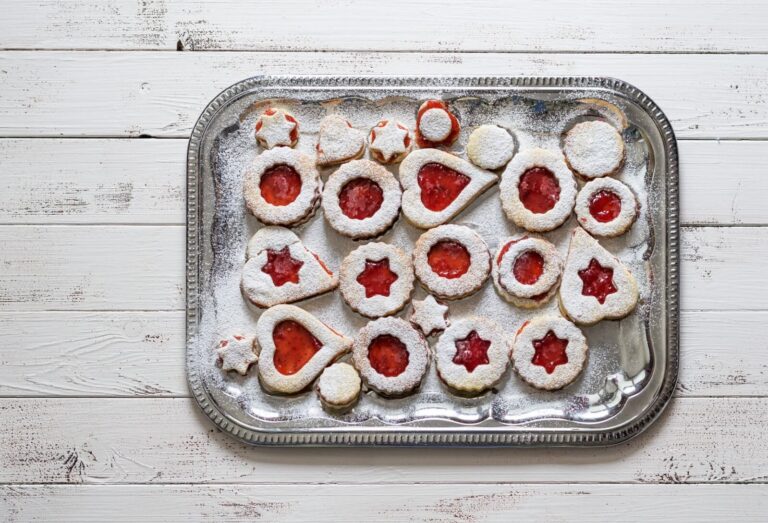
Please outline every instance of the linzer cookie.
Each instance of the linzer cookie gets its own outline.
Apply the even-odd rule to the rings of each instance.
[[[431,294],[423,300],[413,300],[411,313],[409,317],[410,323],[419,330],[427,337],[441,333],[450,325],[448,314],[449,310],[448,306],[438,301]]]
[[[533,232],[541,232],[553,230],[563,224],[569,217],[574,205],[577,189],[574,177],[560,155],[544,149],[535,148],[522,151],[515,156],[503,172],[500,185],[500,195],[503,208],[508,218],[518,226]]]
[[[637,218],[639,205],[635,196],[631,189],[621,182],[612,178],[598,178],[585,184],[578,194],[576,200],[575,211],[580,225],[591,234],[596,236],[611,237],[618,236],[628,231]]]
[[[582,122],[575,125],[566,133],[563,143],[563,150],[567,163],[574,172],[583,178],[592,179],[615,174],[623,165],[625,153],[625,147],[622,137],[614,127],[606,122],[596,120]]]
[[[345,236],[355,239],[365,239],[379,236],[388,230],[398,218],[400,209],[402,192],[399,183],[389,171],[380,165],[368,160],[355,160],[340,166],[328,179],[323,194],[323,205],[324,216],[333,229]]]
[[[316,390],[319,399],[324,408],[330,412],[338,414],[346,412],[352,408],[359,400],[361,389],[361,379],[359,373],[352,365],[342,362],[337,362],[324,369],[317,382]]]
[[[316,149],[317,155],[317,166],[328,166],[337,165],[362,156],[365,150],[365,133],[355,128],[343,117],[336,115],[331,115],[326,117],[321,121]]]
[[[377,161],[384,164],[390,164],[400,162],[410,151],[412,147],[412,142],[409,130],[405,125],[394,120],[380,120],[371,130],[369,134],[369,149],[372,157]]]
[[[470,134],[467,145],[467,156],[472,163],[484,169],[494,170],[503,167],[509,162],[513,155],[515,146],[514,139],[507,130],[496,125],[481,125]]]
[[[621,319],[634,310],[639,298],[637,283],[628,269],[614,256],[604,248],[584,230],[577,226],[572,235],[569,250],[565,265],[559,296],[561,312],[578,324],[590,325],[605,319]]]
[[[424,149],[411,152],[400,165],[399,172],[400,181],[404,189],[402,203],[403,211],[407,219],[416,226],[425,229],[446,223],[458,214],[497,181],[497,177],[494,173],[483,170],[462,159],[443,151],[432,149]]]
[[[430,358],[428,345],[422,335],[407,322],[398,318],[381,318],[369,323],[358,332],[353,344],[353,362],[367,386],[385,397],[401,397],[409,394],[418,388],[427,370]]]
[[[263,308],[283,303],[289,303],[327,292],[335,288],[338,283],[338,279],[316,254],[307,249],[296,234],[289,230],[281,227],[264,227],[255,233],[248,245],[246,254],[247,260],[242,272],[241,289],[245,297],[256,306]]]
[[[322,182],[312,159],[305,155],[287,147],[277,147],[259,154],[245,174],[244,195],[246,206],[249,212],[265,225],[279,225],[291,227],[303,223],[313,216],[318,205],[322,188]]]
[[[372,318],[394,314],[403,308],[410,297],[413,287],[413,268],[411,260],[403,251],[391,245],[383,243],[369,243],[354,250],[343,260],[340,275],[340,291],[345,302],[355,311],[365,316]]]
[[[454,114],[449,111],[447,104],[439,100],[428,100],[421,105],[417,113],[416,122],[416,141],[420,148],[430,148],[444,146],[450,146],[458,137],[461,129],[458,121]]]
[[[255,136],[260,145],[266,149],[270,149],[279,146],[294,147],[298,141],[299,137],[299,128],[298,123],[293,115],[282,109],[269,108],[259,117],[255,126]]]
[[[544,390],[558,390],[572,383],[581,373],[586,364],[588,355],[588,347],[586,339],[580,329],[566,319],[555,316],[540,316],[524,323],[518,331],[513,344],[512,357],[514,368],[523,381],[536,388]]]
[[[329,364],[350,350],[353,341],[332,329],[304,310],[292,305],[278,305],[267,310],[258,319],[256,337],[261,350],[258,366],[260,382],[267,391],[279,394],[293,394],[305,390]]]
[[[415,272],[422,285],[431,293],[438,297],[451,300],[466,297],[481,288],[490,273],[490,255],[486,243],[476,232],[465,226],[449,224],[434,228],[422,234],[416,242],[413,255]]]
[[[462,394],[477,395],[495,386],[502,378],[510,363],[511,344],[507,341],[508,337],[498,325],[490,320],[478,317],[470,317],[454,322],[440,337],[435,347],[437,372],[439,377],[449,388]]]
[[[258,360],[259,347],[253,336],[247,336],[239,334],[235,334],[221,340],[218,344],[216,351],[222,370],[227,371],[233,370],[242,375],[246,375],[250,366]]]
[[[503,241],[493,259],[492,276],[495,287],[501,296],[511,303],[522,308],[538,308],[545,304],[556,294],[563,268],[563,261],[556,247],[545,239],[524,236]]]

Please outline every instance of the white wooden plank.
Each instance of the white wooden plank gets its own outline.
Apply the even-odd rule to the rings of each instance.
[[[134,522],[187,523],[209,521],[247,522],[260,521],[332,523],[441,521],[449,523],[492,522],[509,522],[511,518],[529,517],[534,520],[597,523],[612,523],[617,520],[668,523],[672,514],[677,521],[720,522],[758,521],[768,512],[768,485],[497,485],[458,484],[442,485],[420,484],[416,485],[46,485],[0,486],[0,514],[8,522],[46,520],[54,513],[58,522]]]
[[[588,51],[629,51],[633,52],[726,51],[755,52],[768,50],[764,21],[768,13],[765,4],[756,0],[739,2],[739,9],[717,0],[667,2],[644,0],[620,5],[602,0],[575,3],[562,0],[540,3],[530,10],[518,4],[481,0],[469,4],[450,0],[424,0],[417,5],[403,0],[380,3],[321,2],[310,0],[291,2],[180,1],[174,0],[136,2],[128,0],[62,2],[54,0],[27,0],[10,3],[0,23],[0,48],[153,49],[176,50],[180,41],[185,49],[340,50]]]
[[[185,164],[186,140],[54,140],[10,139],[0,141],[0,223],[185,223]]]
[[[0,223],[12,224],[37,223],[183,224],[185,219],[185,140],[73,139],[0,139]],[[768,192],[768,177],[763,175],[762,162],[768,155],[768,141],[724,141],[680,141],[681,169],[681,219],[684,224],[768,224],[768,209],[762,196]]]
[[[768,441],[763,436],[768,417],[768,398],[680,398],[673,401],[663,418],[634,440],[614,447],[585,449],[487,449],[479,450],[390,448],[377,450],[353,448],[328,449],[262,448],[244,446],[214,428],[190,399],[3,399],[0,403],[0,464],[0,483],[66,482],[71,483],[385,483],[477,482],[678,483],[723,483],[765,481],[768,477]]]
[[[765,102],[765,79],[768,75],[768,55],[729,55],[727,59],[717,55],[568,54],[438,53],[269,53],[59,52],[4,52],[0,54],[0,101],[0,136],[137,136],[143,134],[162,136],[187,136],[199,113],[213,96],[234,82],[256,74],[481,75],[589,75],[618,77],[634,84],[656,100],[670,118],[680,138],[768,138],[768,106]]]

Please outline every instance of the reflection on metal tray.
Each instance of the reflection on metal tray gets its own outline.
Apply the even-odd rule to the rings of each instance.
[[[619,443],[641,432],[660,414],[673,393],[678,367],[678,165],[676,142],[668,119],[646,95],[622,81],[600,78],[509,78],[257,77],[237,83],[220,94],[206,108],[194,128],[188,150],[187,368],[191,390],[205,412],[221,429],[246,442],[265,445],[433,445],[486,446],[599,445]],[[250,308],[240,294],[239,283],[246,242],[260,225],[243,209],[242,172],[259,151],[253,138],[254,121],[268,103],[288,107],[301,123],[300,149],[312,153],[320,119],[331,112],[343,115],[357,128],[368,129],[382,118],[397,118],[413,128],[417,106],[427,98],[444,99],[458,115],[464,130],[450,151],[462,157],[469,131],[482,123],[496,123],[513,130],[518,150],[536,145],[558,150],[563,130],[582,118],[603,118],[621,129],[627,148],[626,163],[619,177],[635,191],[641,203],[640,218],[627,235],[600,242],[629,266],[639,282],[642,300],[636,311],[622,321],[606,321],[583,329],[591,349],[586,369],[575,383],[558,392],[541,392],[526,386],[511,370],[495,390],[475,398],[456,397],[441,384],[432,365],[418,393],[404,399],[384,399],[369,391],[351,412],[341,415],[326,414],[312,391],[293,397],[271,396],[262,390],[254,368],[246,378],[222,372],[215,364],[214,342],[228,329],[253,330],[260,311]],[[479,312],[496,320],[512,336],[525,319],[547,311],[557,314],[557,299],[539,311],[518,310],[499,297],[489,281],[478,294],[449,304],[453,319]],[[451,222],[471,226],[495,250],[502,238],[521,232],[503,216],[496,187],[487,192]],[[320,213],[296,230],[307,245],[336,266],[358,244],[335,233]],[[346,307],[336,291],[297,304],[351,337],[366,321]],[[402,219],[380,239],[409,251],[421,232]],[[544,235],[564,253],[575,222],[573,217],[560,228]],[[425,295],[419,288],[413,298]]]

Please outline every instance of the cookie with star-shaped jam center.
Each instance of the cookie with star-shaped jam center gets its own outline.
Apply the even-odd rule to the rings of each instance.
[[[394,120],[380,120],[371,130],[369,134],[369,149],[372,157],[377,161],[383,164],[390,164],[400,162],[410,152],[412,145],[409,129],[403,124]]]
[[[563,268],[563,261],[556,247],[544,239],[526,236],[504,240],[493,258],[492,276],[495,287],[501,296],[511,303],[522,308],[538,308],[545,304],[556,294]]]
[[[294,147],[298,141],[299,137],[299,128],[298,123],[294,116],[285,110],[277,108],[268,108],[258,119],[255,126],[255,136],[260,145],[266,149],[270,149],[279,146]]]
[[[578,194],[576,199],[575,212],[580,225],[591,234],[596,236],[611,237],[618,236],[628,231],[638,217],[639,204],[632,190],[626,185],[612,178],[598,178],[585,184]]]
[[[432,295],[428,295],[424,300],[412,300],[412,309],[409,318],[410,323],[417,328],[427,337],[441,333],[450,325],[448,306],[438,301]]]
[[[254,337],[240,334],[234,334],[220,341],[217,346],[216,353],[223,371],[235,371],[242,375],[246,375],[251,365],[258,361],[259,347]]]

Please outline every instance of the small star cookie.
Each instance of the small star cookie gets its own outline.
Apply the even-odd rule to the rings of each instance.
[[[381,163],[386,164],[396,163],[402,160],[408,153],[411,150],[412,142],[408,128],[399,122],[392,120],[381,120],[378,124],[371,129],[369,136],[370,149],[372,157]]]
[[[253,336],[248,337],[236,334],[220,341],[216,350],[219,359],[222,365],[222,370],[227,371],[235,370],[242,375],[246,375],[250,366],[258,360],[258,347]]]
[[[430,295],[423,300],[414,300],[412,303],[412,311],[409,319],[411,324],[420,330],[426,336],[430,336],[435,335],[443,331],[449,326],[448,311],[448,306],[436,300],[434,296]]]
[[[259,118],[255,127],[256,131],[255,136],[260,145],[265,148],[270,149],[277,146],[283,146],[292,147],[296,145],[299,136],[298,129],[298,123],[293,115],[282,109],[269,108]]]

